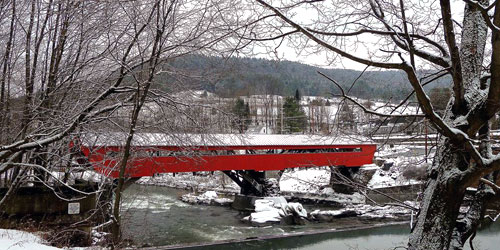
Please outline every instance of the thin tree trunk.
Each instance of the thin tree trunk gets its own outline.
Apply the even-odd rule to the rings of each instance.
[[[9,68],[11,52],[12,43],[14,32],[14,26],[16,14],[16,4],[14,0],[12,3],[12,15],[10,25],[9,37],[7,42],[4,56],[3,60],[3,64],[2,73],[0,81],[0,116],[3,117],[0,122],[1,122],[0,127],[0,143],[3,143],[3,134],[7,131],[4,131],[5,127],[10,125],[6,123],[6,119],[7,113],[5,108],[7,100],[6,95],[6,83],[8,70]]]
[[[23,117],[21,126],[22,130],[21,134],[21,138],[24,138],[27,131],[29,123],[31,119],[31,103],[32,103],[34,87],[30,79],[31,67],[30,68],[31,56],[31,46],[32,30],[34,21],[35,7],[35,1],[33,1],[31,5],[30,21],[29,24],[26,35],[25,54],[25,99],[24,104]]]
[[[138,82],[137,90],[128,133],[124,150],[124,155],[121,162],[118,183],[114,193],[115,194],[115,198],[113,206],[113,216],[114,222],[112,225],[113,240],[115,244],[119,243],[121,240],[121,228],[120,208],[122,191],[125,183],[125,174],[128,161],[130,154],[130,149],[135,132],[140,112],[145,102],[152,82],[155,75],[155,70],[158,64],[161,53],[161,41],[166,22],[160,16],[160,11],[158,6],[161,1],[157,1],[155,5],[152,9],[152,13],[156,12],[156,34],[147,70],[147,77],[141,92],[141,83]],[[163,21],[162,25],[159,24]]]

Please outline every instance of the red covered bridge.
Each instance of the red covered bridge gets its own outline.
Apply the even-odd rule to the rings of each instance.
[[[376,145],[372,142],[353,137],[341,137],[301,135],[273,135],[251,134],[212,134],[208,135],[194,134],[175,134],[141,133],[134,136],[131,149],[132,153],[126,171],[126,177],[133,177],[152,176],[157,173],[167,173],[209,171],[252,170],[257,171],[282,170],[289,168],[320,166],[340,166],[353,167],[372,163]],[[118,177],[118,167],[125,140],[126,134],[116,133],[87,136],[82,139],[80,146],[83,153],[97,172],[114,178]]]

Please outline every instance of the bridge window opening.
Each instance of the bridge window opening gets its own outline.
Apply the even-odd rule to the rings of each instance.
[[[141,158],[148,158],[154,156],[154,152],[152,151],[136,150],[138,151],[133,152],[132,156],[134,157]]]
[[[315,149],[298,149],[284,150],[280,153],[326,153],[345,152],[362,152],[362,148],[358,147],[360,148],[335,148]]]
[[[118,152],[114,151],[106,151],[106,158],[116,158],[118,156]]]
[[[337,148],[325,148],[283,149],[257,149],[235,150],[175,150],[153,149],[148,149],[138,150],[134,152],[133,157],[142,158],[167,157],[197,157],[206,156],[229,155],[254,155],[277,154],[297,154],[320,153],[338,153],[363,152],[362,147],[348,148],[341,147]],[[117,151],[106,151],[106,158],[115,158],[119,156]]]

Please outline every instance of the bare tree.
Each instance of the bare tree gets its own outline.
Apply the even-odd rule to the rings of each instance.
[[[415,1],[335,1],[331,2],[315,1],[282,1],[278,3],[263,0],[242,4],[253,11],[256,17],[246,32],[240,31],[238,36],[276,50],[285,43],[304,53],[324,53],[333,63],[339,59],[348,60],[374,68],[389,70],[399,70],[405,73],[424,115],[441,136],[434,163],[428,170],[428,178],[417,221],[411,233],[408,245],[409,249],[461,249],[466,241],[475,231],[484,213],[486,204],[500,197],[499,188],[495,183],[500,164],[500,156],[492,153],[489,137],[489,121],[500,111],[500,72],[500,35],[500,2],[466,0],[461,23],[457,20],[449,0],[425,2]],[[445,75],[451,75],[453,93],[445,113],[440,116],[435,110],[423,86]],[[463,206],[466,189],[480,182],[473,201],[465,215],[460,215],[459,208]],[[388,117],[408,117],[421,115],[398,115],[373,111],[350,98],[357,105],[370,114]],[[327,76],[335,84],[334,76]],[[350,97],[343,91],[343,97]]]
[[[9,191],[0,201],[0,208],[18,186],[29,183],[52,185],[52,181],[67,185],[68,175],[74,163],[67,147],[72,138],[89,132],[106,134],[114,130],[127,131],[128,136],[123,144],[129,146],[136,129],[151,129],[144,126],[152,112],[147,112],[155,103],[174,112],[164,112],[174,116],[184,112],[179,107],[196,107],[184,100],[175,100],[173,92],[160,92],[158,85],[181,85],[187,81],[177,81],[183,73],[171,71],[168,66],[171,59],[196,53],[212,55],[216,53],[231,54],[232,43],[238,43],[237,39],[231,39],[232,30],[226,28],[230,20],[224,20],[225,13],[232,11],[232,4],[221,1],[207,1],[202,3],[197,1],[157,0],[129,1],[90,1],[51,0],[47,1],[3,1],[0,10],[0,43],[8,45],[0,48],[2,74],[0,104],[1,125],[0,130],[0,174]],[[123,173],[131,153],[127,148],[121,162],[122,175],[119,179],[115,207],[115,222],[119,225],[120,194],[126,177]],[[159,64],[168,65],[161,69],[173,80],[169,82],[153,83],[153,79],[159,74]],[[164,117],[167,123],[157,130],[172,132],[182,126]],[[53,172],[65,169],[64,176],[54,176]],[[196,117],[187,115],[189,120],[196,121]],[[158,89],[151,88],[154,83]]]

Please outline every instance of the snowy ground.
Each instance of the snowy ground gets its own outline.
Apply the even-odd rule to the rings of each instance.
[[[282,176],[280,182],[280,190],[287,192],[311,193],[315,193],[317,194],[321,193],[321,189],[329,184],[330,174],[330,169],[327,167],[318,167],[316,168],[312,168],[290,169],[285,171]]]
[[[404,173],[410,169],[424,171],[427,166],[431,163],[434,155],[432,151],[427,157],[427,163],[425,154],[412,152],[412,149],[421,149],[415,146],[411,148],[406,145],[399,145],[391,146],[385,145],[381,147],[375,155],[376,158],[385,160],[385,164],[392,164],[389,170],[385,171],[379,168],[372,178],[368,185],[369,188],[378,188],[395,186],[410,185],[421,183],[421,181],[405,177]]]
[[[335,201],[339,203],[354,203],[356,204],[365,202],[365,197],[359,193],[355,193],[351,195],[347,194],[336,193],[331,187],[328,187],[330,178],[331,171],[329,167],[316,167],[314,168],[288,169],[282,175],[280,183],[280,191],[283,192],[313,198],[318,198],[326,200]]]
[[[384,160],[386,164],[392,164],[392,167],[386,171],[379,169],[375,174],[368,185],[369,188],[377,188],[397,186],[410,185],[421,183],[421,181],[414,179],[405,177],[404,175],[405,171],[420,171],[420,173],[425,172],[426,167],[431,163],[435,153],[432,150],[427,157],[422,153],[414,153],[411,149],[423,151],[420,146],[415,146],[399,145],[391,146],[385,145],[380,147],[377,153],[375,153],[375,158]]]
[[[186,194],[180,197],[181,201],[191,204],[195,204],[214,205],[225,206],[229,206],[233,203],[233,199],[225,198],[217,196],[219,195],[214,191],[206,191],[206,192],[200,195],[196,195],[192,193]]]
[[[36,233],[32,233],[23,231],[7,229],[0,229],[0,249],[11,250],[18,250],[22,249],[24,250],[28,249],[37,250],[47,250],[60,249],[43,244],[46,242]]]
[[[380,167],[375,173],[372,178],[368,184],[368,188],[374,189],[379,188],[410,185],[420,184],[421,181],[410,179],[405,178],[402,174],[401,170],[396,169],[387,171],[383,171]],[[398,168],[397,166],[394,168]]]
[[[395,218],[403,216],[412,216],[412,210],[409,208],[401,206],[393,206],[389,205],[385,206],[375,206],[363,204],[354,204],[341,209],[335,210],[322,210],[324,211],[316,210],[311,212],[310,215],[314,218],[326,217],[326,221],[329,218],[334,218],[343,214],[349,214],[346,212],[351,212],[357,216],[373,218]],[[417,205],[412,202],[407,202],[407,205],[415,207]]]

